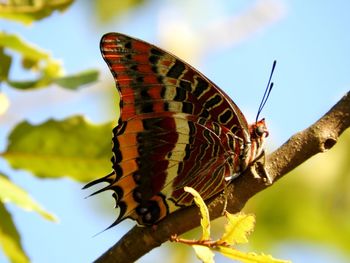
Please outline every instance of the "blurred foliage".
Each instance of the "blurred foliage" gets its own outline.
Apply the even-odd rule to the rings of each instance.
[[[4,18],[27,24],[40,20],[51,15],[55,11],[63,11],[67,9],[75,0],[7,0],[5,4],[2,0],[0,6],[0,18]]]
[[[85,70],[73,75],[65,76],[60,78],[54,79],[52,81],[62,87],[68,89],[75,89],[81,86],[82,85],[88,84],[94,82],[98,79],[98,71],[94,70]]]
[[[12,203],[23,209],[27,211],[32,211],[36,212],[44,218],[51,221],[57,221],[54,215],[47,212],[35,201],[29,196],[29,194],[22,189],[11,182],[8,178],[1,174],[0,175],[0,201],[3,203],[8,203],[6,202]]]
[[[316,155],[286,176],[270,188],[257,195],[249,201],[245,211],[251,211],[255,213],[258,221],[257,228],[252,239],[252,244],[264,250],[283,241],[293,241],[297,240],[307,242],[314,242],[337,248],[342,249],[344,253],[350,254],[350,167],[349,159],[350,153],[350,130],[347,130],[340,138],[338,143],[331,150],[326,153]]]
[[[73,118],[63,121],[49,121],[41,125],[33,126],[26,122],[22,122],[15,127],[9,138],[10,142],[6,151],[0,154],[4,157],[16,168],[26,169],[41,177],[51,177],[70,176],[76,180],[85,181],[100,175],[101,167],[108,167],[108,158],[103,158],[110,154],[110,145],[96,149],[92,149],[88,147],[85,140],[96,141],[96,135],[106,139],[111,137],[110,124],[95,126],[88,124],[80,117]],[[71,75],[65,75],[62,63],[58,60],[53,58],[49,51],[46,51],[15,34],[5,32],[0,29],[0,83],[4,83],[13,88],[21,90],[43,88],[56,84],[67,89],[76,89],[85,84],[95,82],[98,77],[98,70],[87,70]],[[53,215],[47,212],[24,190],[10,181],[4,174],[0,174],[0,245],[10,262],[16,263],[21,262],[25,263],[30,261],[22,247],[20,236],[10,214],[3,203],[10,202],[27,211],[32,211],[36,212],[46,219],[53,221],[57,220]],[[4,2],[0,0],[0,18],[12,20],[26,24],[30,24],[51,15],[56,10],[63,11],[72,4],[73,0],[9,0]],[[29,72],[32,76],[30,80],[23,80],[23,77],[16,76],[17,80],[9,77],[17,57],[21,62],[21,69],[23,74]],[[5,114],[9,104],[7,97],[2,91],[0,97],[0,114]],[[69,165],[69,168],[60,164],[64,163]],[[76,135],[70,137],[71,133]],[[66,147],[67,143],[71,147]]]
[[[6,82],[8,85],[18,89],[28,89],[43,88],[53,84],[57,84],[63,88],[74,89],[86,84],[96,81],[98,77],[98,71],[94,70],[88,70],[68,76],[64,76],[64,69],[60,61],[56,59],[54,59],[50,53],[24,40],[19,36],[0,31],[0,58],[2,62],[0,65],[0,81]],[[13,57],[5,52],[8,50],[15,51],[21,58],[22,66],[23,70],[34,72],[37,76],[35,80],[28,80],[22,81],[10,79],[10,69],[12,65]]]
[[[10,134],[8,138],[9,142],[6,150],[0,154],[5,159],[16,169],[24,169],[31,172],[38,177],[46,178],[61,177],[65,176],[81,182],[86,182],[109,172],[111,164],[109,161],[111,154],[111,131],[113,127],[112,123],[96,125],[90,123],[80,116],[75,116],[62,121],[50,120],[38,125],[33,125],[25,121],[17,125]],[[5,253],[12,262],[29,262],[20,243],[20,237],[9,213],[3,205],[6,202],[10,202],[27,211],[34,211],[38,213],[46,219],[56,221],[55,217],[41,208],[41,206],[32,199],[27,192],[14,184],[6,177],[0,173],[0,243]]]
[[[105,23],[107,23],[118,16],[127,14],[129,10],[136,8],[140,6],[146,2],[145,0],[128,0],[118,1],[118,4],[114,1],[106,0],[96,0],[89,3],[92,5],[92,10],[94,10],[94,15],[97,15],[100,22]]]
[[[30,262],[21,244],[20,240],[20,236],[16,228],[11,215],[6,209],[3,203],[0,201],[0,213],[1,217],[0,226],[0,246],[11,262],[21,262],[25,263]]]
[[[25,121],[17,125],[13,131],[9,134],[9,143],[6,150],[1,154],[11,165],[14,169],[24,169],[30,171],[36,176],[44,178],[54,178],[66,176],[81,182],[86,182],[108,173],[111,168],[111,164],[109,160],[111,156],[111,131],[113,127],[111,123],[100,125],[96,125],[89,123],[82,117],[76,116],[61,121],[49,120],[44,123],[37,125],[32,125]]]
[[[1,217],[0,224],[0,246],[11,262],[18,262],[25,263],[30,261],[26,254],[21,244],[21,239],[13,220],[11,214],[7,210],[4,204],[6,203],[10,203],[14,204],[22,209],[26,211],[31,211],[36,212],[44,218],[44,219],[52,221],[57,221],[56,217],[52,214],[46,211],[34,200],[30,196],[26,191],[11,182],[5,175],[0,172],[0,213]]]

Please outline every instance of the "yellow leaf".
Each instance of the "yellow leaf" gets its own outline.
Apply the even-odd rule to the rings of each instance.
[[[227,224],[225,226],[225,231],[223,235],[219,241],[226,242],[231,245],[242,243],[247,243],[248,241],[247,236],[254,230],[255,218],[253,215],[248,215],[241,213],[240,213],[233,215],[227,212],[226,211],[226,216],[228,220]]]
[[[215,263],[214,260],[214,255],[215,255],[208,247],[200,245],[192,245],[193,249],[194,248],[197,258],[201,260],[204,263]]]
[[[219,246],[212,249],[219,252],[223,255],[231,259],[237,260],[244,263],[290,263],[291,261],[275,259],[270,255],[260,254],[259,256],[258,254],[249,252],[249,253],[239,251],[233,248]]]
[[[20,235],[17,230],[11,215],[7,210],[5,206],[0,201],[0,213],[1,217],[0,224],[0,247],[2,251],[7,257],[9,261],[4,262],[14,262],[29,263],[30,261],[23,248],[21,244],[21,239]]]
[[[27,211],[32,211],[36,212],[46,219],[52,221],[57,222],[58,220],[54,215],[50,213],[45,210],[33,199],[31,197],[27,192],[18,186],[12,183],[8,178],[1,174],[0,175],[0,202],[5,203],[10,202]]]
[[[201,217],[201,224],[203,232],[202,236],[200,240],[209,240],[210,238],[210,223],[209,212],[205,203],[198,192],[194,189],[190,187],[184,187],[184,190],[194,196],[194,200],[196,204],[200,209]]]

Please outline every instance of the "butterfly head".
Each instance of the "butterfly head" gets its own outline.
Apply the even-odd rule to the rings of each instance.
[[[261,120],[254,123],[255,124],[250,125],[250,130],[251,138],[264,138],[268,137],[269,133],[265,123],[265,119],[261,119]]]
[[[264,151],[264,146],[265,138],[267,138],[269,134],[268,130],[265,123],[265,119],[262,119],[249,126],[249,130],[251,142],[252,155],[253,155],[251,159],[255,160],[257,158],[261,156],[261,155]]]
[[[251,142],[251,156],[250,160],[254,160],[260,157],[264,152],[264,142],[266,137],[268,137],[269,133],[266,126],[264,118],[258,121],[259,116],[267,101],[273,87],[273,82],[271,82],[272,76],[275,69],[276,63],[276,59],[273,63],[269,79],[262,99],[256,116],[256,120],[254,124],[250,125],[249,126],[249,130]]]

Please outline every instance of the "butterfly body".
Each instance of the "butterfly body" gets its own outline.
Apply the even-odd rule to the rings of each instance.
[[[114,225],[127,218],[135,219],[140,225],[153,225],[178,208],[191,205],[193,201],[192,196],[183,190],[183,186],[190,186],[197,190],[205,200],[222,191],[227,183],[242,173],[263,151],[263,143],[267,133],[264,120],[248,125],[244,116],[234,102],[219,88],[202,74],[189,65],[173,55],[149,43],[118,33],[108,33],[101,38],[101,52],[115,79],[120,98],[121,114],[117,126],[113,131],[113,158],[112,156],[113,172],[105,177],[89,183],[86,187],[102,182],[108,182],[107,186],[96,193],[108,190],[115,190],[113,195],[120,210],[119,216]]]

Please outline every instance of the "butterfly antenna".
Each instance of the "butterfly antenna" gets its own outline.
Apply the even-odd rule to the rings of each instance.
[[[263,96],[258,110],[256,118],[256,122],[257,122],[260,114],[266,103],[268,99],[274,84],[271,80],[275,69],[276,64],[276,60],[274,60],[271,71],[269,79]]]

